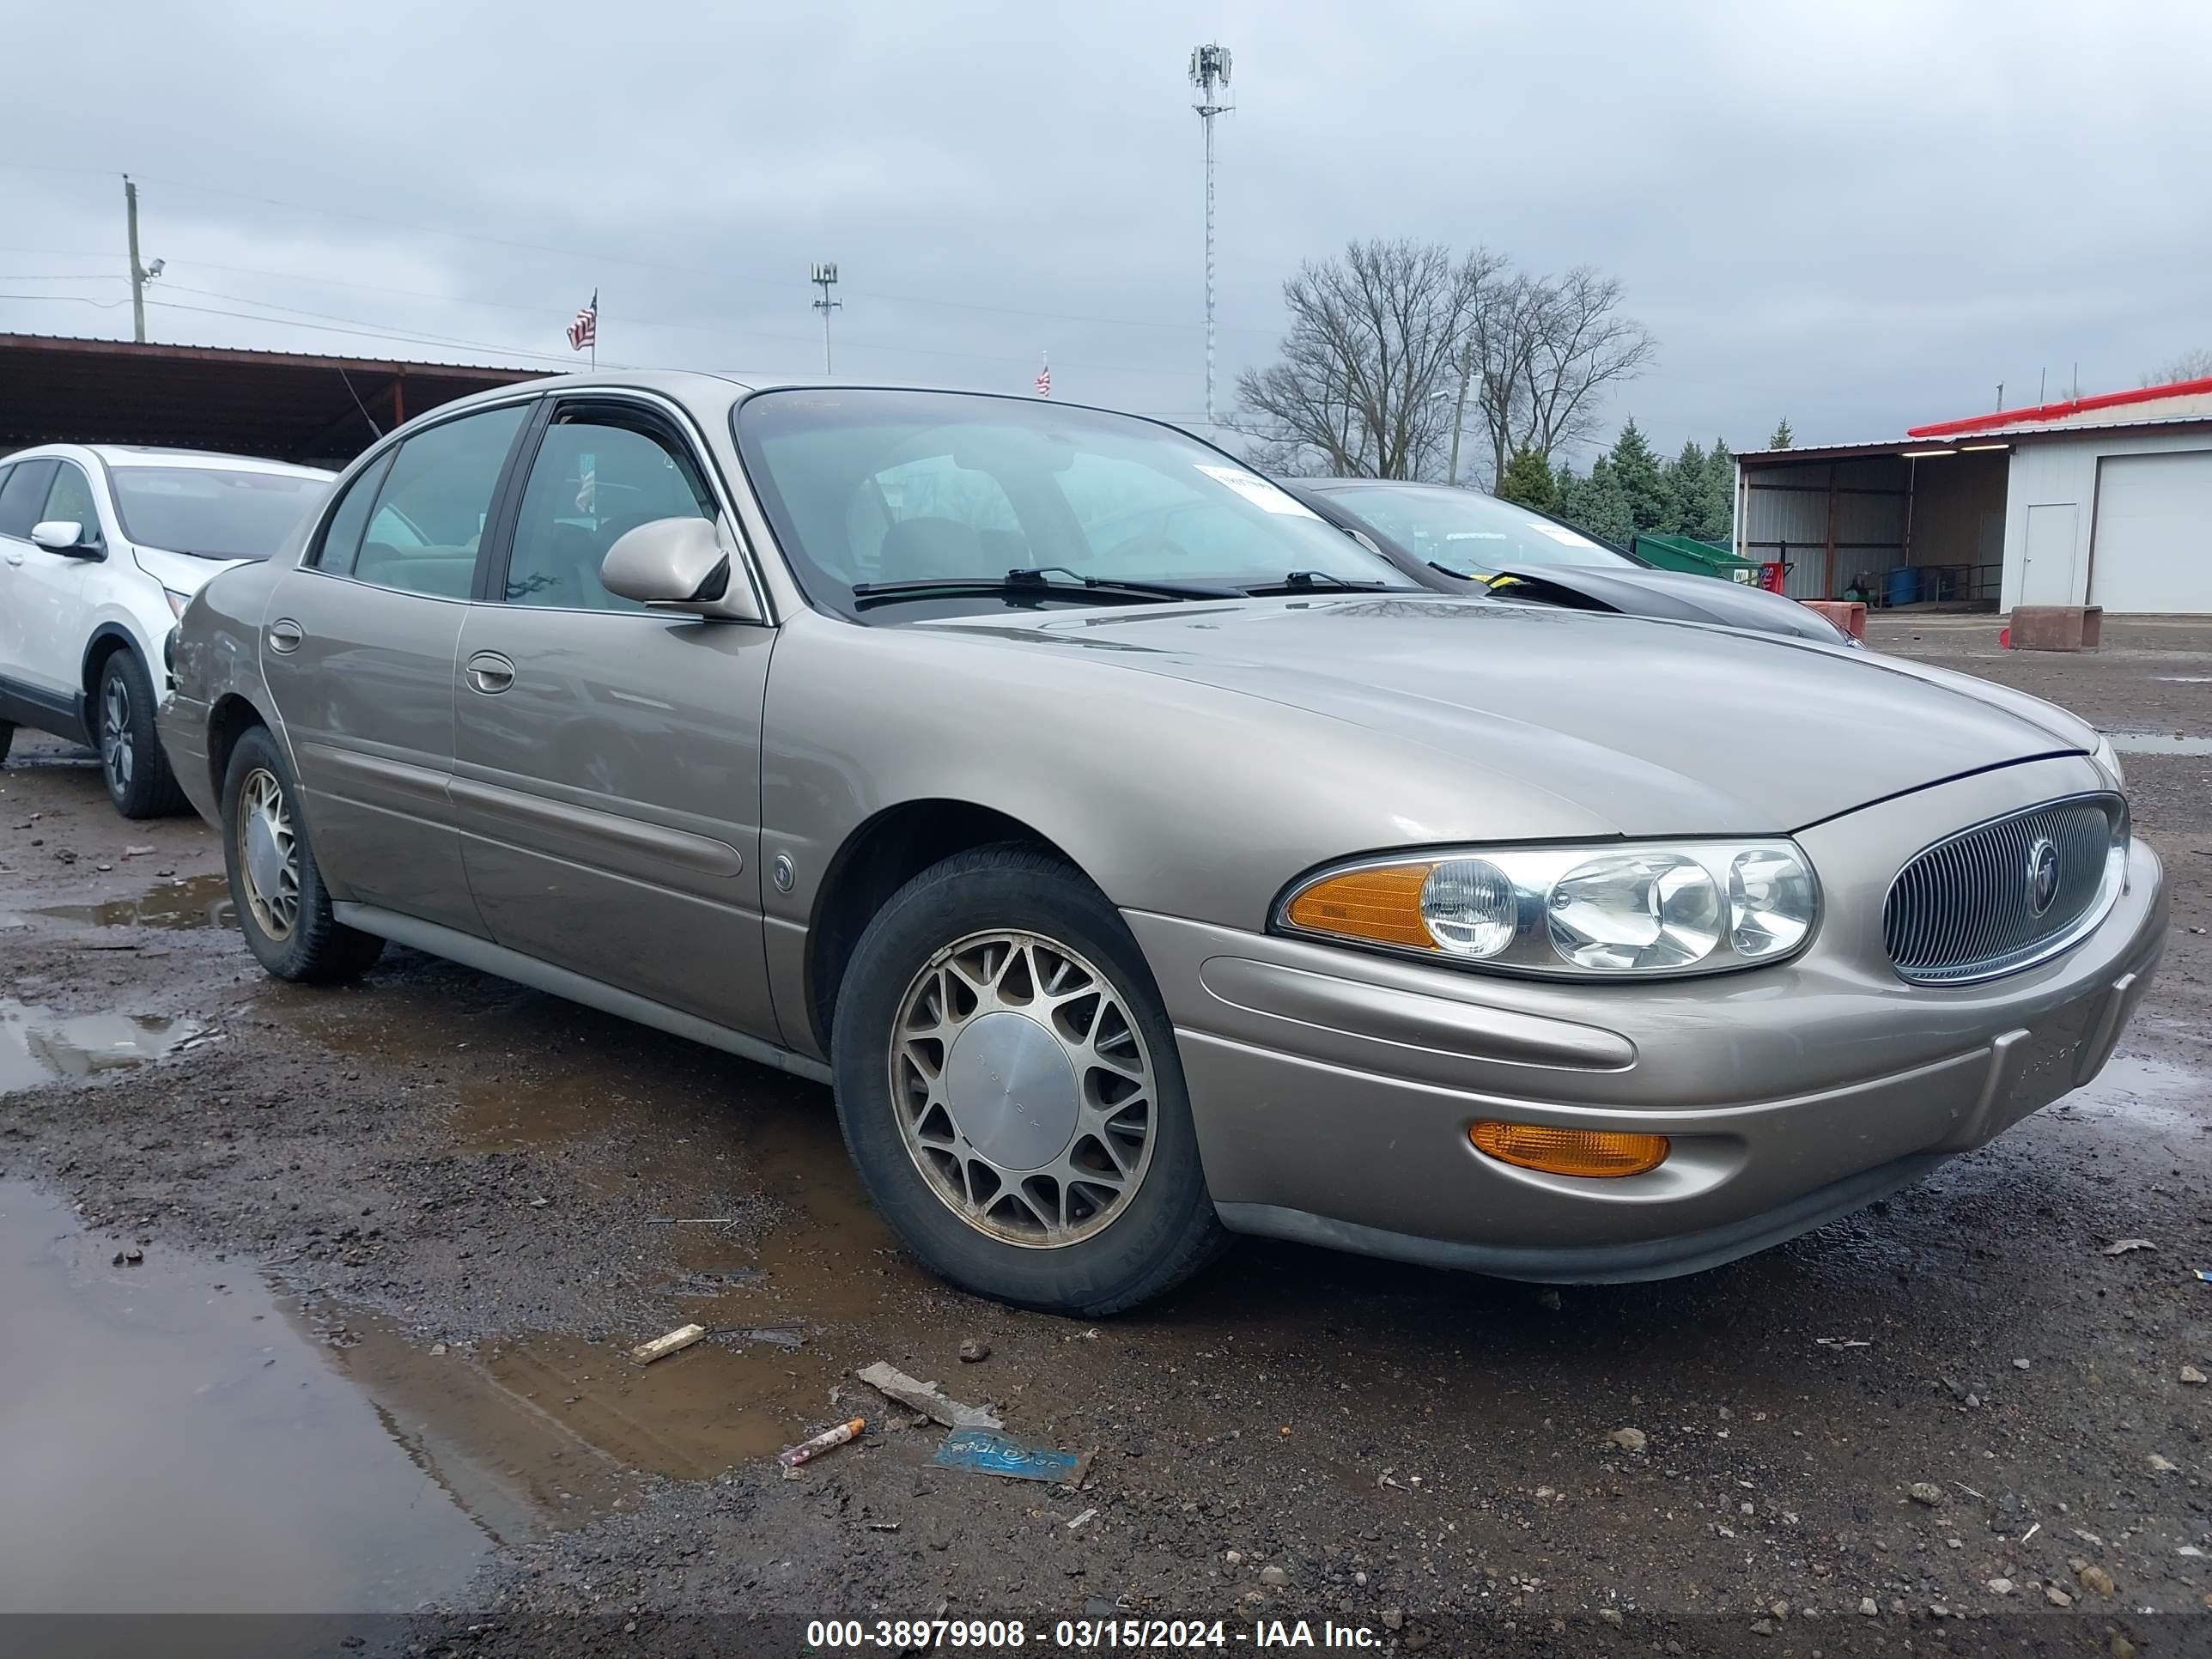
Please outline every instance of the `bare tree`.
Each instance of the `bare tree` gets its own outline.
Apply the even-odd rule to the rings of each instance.
[[[1602,395],[1609,387],[1639,375],[1656,356],[1656,342],[1641,324],[1620,313],[1620,283],[1584,265],[1556,278],[1519,276],[1496,284],[1469,334],[1469,362],[1480,378],[1478,410],[1491,441],[1493,477],[1500,476],[1514,452],[1527,450],[1550,462],[1595,431]]]
[[[1467,338],[1506,262],[1483,249],[1456,258],[1445,246],[1403,240],[1352,242],[1339,257],[1304,265],[1283,289],[1291,322],[1276,364],[1239,375],[1240,422],[1268,458],[1291,471],[1318,466],[1335,474],[1401,478],[1431,473],[1450,434]]]
[[[2144,387],[2212,378],[2212,348],[2200,348],[2182,353],[2162,368],[2145,376],[2142,381]]]

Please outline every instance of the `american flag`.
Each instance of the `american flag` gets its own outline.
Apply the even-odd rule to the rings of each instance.
[[[1035,389],[1037,396],[1048,398],[1051,395],[1051,374],[1048,362],[1040,369],[1035,380]]]
[[[588,305],[578,312],[567,331],[567,335],[573,349],[580,351],[595,346],[597,325],[597,295],[595,290]]]

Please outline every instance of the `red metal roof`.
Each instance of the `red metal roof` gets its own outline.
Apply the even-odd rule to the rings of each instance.
[[[2088,397],[1908,428],[1908,436],[1914,439],[1940,438],[1997,430],[2019,424],[2054,422],[2085,412],[2123,407],[2186,395],[2212,394],[2212,377]]]

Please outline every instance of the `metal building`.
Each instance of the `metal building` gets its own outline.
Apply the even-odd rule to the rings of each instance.
[[[1788,564],[1785,591],[1798,599],[1844,598],[1856,591],[1876,605],[1948,603],[2008,610],[2018,605],[2098,605],[2114,614],[2212,613],[2212,379],[2070,400],[1915,427],[1899,441],[1739,454],[1735,548],[1741,556]]]

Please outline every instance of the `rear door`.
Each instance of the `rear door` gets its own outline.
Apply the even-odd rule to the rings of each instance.
[[[605,552],[624,531],[656,518],[726,515],[729,502],[702,445],[675,408],[647,398],[582,394],[556,399],[520,487],[510,550],[487,570],[481,599],[461,626],[453,796],[471,884],[492,939],[501,945],[726,1026],[773,1040],[777,1030],[766,985],[758,871],[761,720],[773,629],[653,611],[608,592],[599,578]]]
[[[471,411],[417,430],[349,482],[301,564],[276,583],[264,623],[261,655],[264,677],[283,721],[317,860],[337,896],[478,935],[484,932],[471,896],[447,787],[453,774],[455,655],[476,579],[478,553],[534,398]]]

